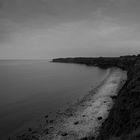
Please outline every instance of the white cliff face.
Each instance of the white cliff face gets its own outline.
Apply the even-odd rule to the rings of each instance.
[[[122,87],[126,80],[127,79],[126,72],[119,69],[113,69],[115,68],[111,69],[109,74],[103,82],[97,88],[93,90],[82,100],[74,106],[66,111],[66,114],[62,117],[59,118],[61,119],[56,120],[56,123],[48,125],[47,128],[49,130],[47,135],[45,134],[39,138],[41,139],[39,140],[74,140],[81,139],[85,137],[90,137],[88,136],[96,137],[98,133],[98,131],[102,123],[108,117],[109,111],[112,107],[113,105],[113,101],[112,97],[116,97],[118,92],[121,87]]]

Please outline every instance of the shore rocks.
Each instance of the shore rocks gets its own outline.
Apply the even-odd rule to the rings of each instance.
[[[99,121],[103,119],[101,116],[97,118]]]
[[[69,134],[65,132],[61,134],[63,136],[67,136]]]
[[[46,115],[45,114],[45,118],[48,118],[50,116]]]
[[[79,124],[79,121],[75,121],[77,122],[74,122],[74,126],[75,125]]]
[[[30,132],[33,130],[30,128],[27,130]]]

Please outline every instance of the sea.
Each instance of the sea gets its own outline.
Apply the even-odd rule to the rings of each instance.
[[[85,95],[89,93],[89,91],[96,87],[105,77],[107,73],[107,70],[104,70],[97,67],[89,66],[78,64],[53,63],[46,59],[47,60],[0,60],[0,140],[7,140],[10,136],[14,135],[20,131],[26,129],[34,123],[37,122],[44,116],[51,113],[55,114],[59,110],[63,109],[77,101]]]

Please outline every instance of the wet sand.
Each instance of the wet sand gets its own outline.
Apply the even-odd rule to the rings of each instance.
[[[98,134],[99,130],[101,126],[104,121],[108,116],[109,112],[113,105],[113,104],[118,92],[124,84],[127,79],[126,71],[122,71],[121,69],[115,68],[110,68],[108,74],[104,80],[95,88],[91,90],[88,94],[79,101],[76,103],[68,107],[65,111],[57,112],[57,114],[56,118],[51,118],[50,116],[46,115],[45,120],[45,124],[41,126],[42,127],[36,130],[29,129],[29,132],[23,135],[18,137],[20,139],[25,138],[28,140],[82,140],[82,139],[91,137],[95,139]]]

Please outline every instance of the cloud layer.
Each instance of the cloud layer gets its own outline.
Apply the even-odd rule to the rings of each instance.
[[[54,57],[77,56],[114,56],[126,54],[136,53],[140,53],[140,16],[139,18],[140,10],[140,1],[136,0],[11,0],[0,0],[0,58],[45,58]]]

